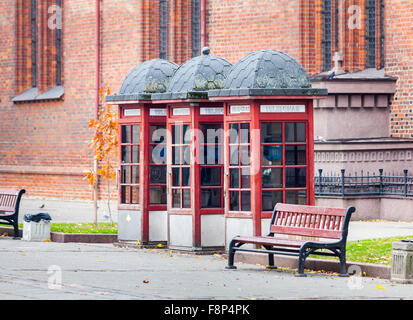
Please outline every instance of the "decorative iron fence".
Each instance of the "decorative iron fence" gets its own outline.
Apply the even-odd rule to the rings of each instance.
[[[362,170],[360,174],[355,173],[347,175],[344,169],[342,169],[340,174],[332,173],[323,174],[323,170],[319,169],[318,174],[315,178],[315,195],[348,196],[379,195],[396,195],[406,197],[413,197],[413,176],[409,176],[407,169],[403,170],[403,173],[399,174],[391,173],[393,174],[384,173],[383,169],[379,169],[379,173],[365,174]]]

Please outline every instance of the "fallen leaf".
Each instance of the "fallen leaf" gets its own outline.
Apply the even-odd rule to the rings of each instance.
[[[149,280],[143,280],[142,282],[146,284],[149,283]]]
[[[158,248],[162,248],[163,246],[160,242],[157,246]]]
[[[377,284],[376,289],[385,289],[387,288],[380,286],[382,285],[378,285]]]
[[[96,262],[107,262],[104,260],[96,260]]]

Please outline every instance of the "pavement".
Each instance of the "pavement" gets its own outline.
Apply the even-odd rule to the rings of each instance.
[[[311,272],[307,271],[308,276],[304,278],[294,277],[291,270],[283,269],[267,271],[263,266],[238,263],[238,270],[225,270],[226,260],[220,255],[201,256],[169,251],[165,249],[147,249],[119,248],[109,244],[60,243],[50,242],[29,242],[3,237],[0,240],[0,300],[39,300],[107,300],[121,299],[132,300],[232,300],[279,299],[286,300],[309,299],[347,300],[362,299],[404,299],[413,300],[413,285],[392,283],[388,280],[355,276],[341,278],[334,274]]]
[[[269,271],[260,265],[238,263],[238,270],[225,270],[226,259],[219,255],[202,256],[170,251],[166,249],[148,249],[122,248],[109,244],[64,243],[48,242],[29,242],[0,236],[0,300],[50,300],[112,300],[116,299],[139,300],[244,300],[257,299],[308,300],[401,299],[413,300],[413,284],[396,284],[388,280],[368,277],[352,276],[348,278],[340,278],[335,274],[307,271],[308,276],[304,278],[293,277],[293,271],[285,268]],[[395,236],[413,235],[413,223],[382,221],[351,221],[348,240],[357,240]]]
[[[375,220],[371,221],[350,221],[348,239],[348,241],[369,239],[391,237],[405,236],[409,236],[413,235],[413,222],[402,222],[379,220]]]

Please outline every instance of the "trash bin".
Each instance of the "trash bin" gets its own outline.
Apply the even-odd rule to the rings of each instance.
[[[30,241],[45,241],[50,240],[50,230],[51,230],[50,226],[51,216],[47,213],[39,213],[37,214],[28,214],[24,215],[23,228],[23,240]]]
[[[399,242],[394,242],[392,245],[393,250],[392,257],[391,280],[395,282],[402,283],[413,283],[413,241],[406,240],[402,240]]]

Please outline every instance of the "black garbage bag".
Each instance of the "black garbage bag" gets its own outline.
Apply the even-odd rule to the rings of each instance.
[[[38,222],[42,220],[48,221],[52,220],[49,214],[47,213],[39,213],[37,214],[28,214],[24,215],[24,221],[29,222]]]

